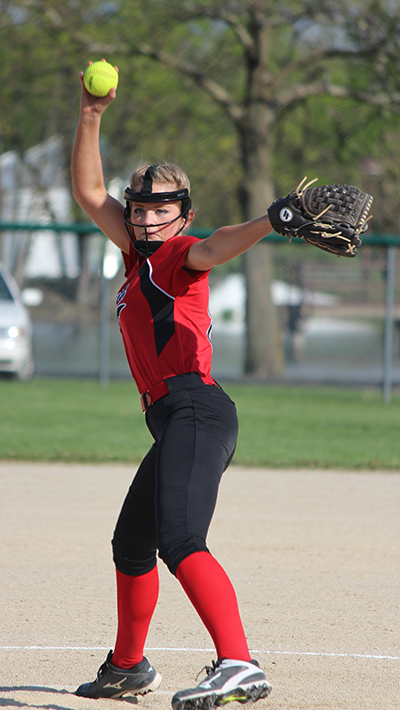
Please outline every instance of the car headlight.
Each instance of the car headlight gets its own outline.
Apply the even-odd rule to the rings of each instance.
[[[11,338],[15,339],[19,337],[21,337],[25,334],[25,330],[23,328],[15,326],[11,326],[8,330],[8,334],[9,338]]]

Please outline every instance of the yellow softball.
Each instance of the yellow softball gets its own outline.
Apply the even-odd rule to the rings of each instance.
[[[111,88],[117,88],[118,84],[118,73],[112,65],[104,61],[96,61],[87,67],[83,77],[85,87],[90,94],[99,97],[107,96]]]

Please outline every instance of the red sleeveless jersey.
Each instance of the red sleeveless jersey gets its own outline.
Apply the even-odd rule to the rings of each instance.
[[[132,375],[141,394],[165,378],[191,372],[198,372],[203,379],[212,382],[210,375],[212,354],[211,335],[211,319],[208,308],[209,304],[208,271],[196,271],[185,268],[184,263],[188,250],[198,239],[192,236],[178,235],[167,240],[148,258],[140,256],[131,244],[129,255],[123,253],[126,281],[117,294],[117,313],[127,358]]]

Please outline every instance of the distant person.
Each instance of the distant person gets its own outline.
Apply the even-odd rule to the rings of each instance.
[[[157,688],[162,679],[142,653],[158,595],[157,553],[179,581],[214,641],[217,657],[204,680],[194,688],[177,692],[172,699],[173,710],[196,708],[206,710],[236,699],[243,703],[266,697],[271,688],[257,662],[251,659],[238,608],[235,592],[228,576],[207,548],[206,537],[215,507],[220,479],[235,453],[238,426],[235,404],[211,376],[211,356],[208,273],[215,265],[224,263],[249,249],[273,229],[267,215],[243,224],[219,228],[205,241],[184,234],[193,220],[188,176],[173,164],[145,165],[135,170],[125,193],[126,207],[106,192],[99,149],[101,115],[116,96],[114,88],[102,99],[89,94],[83,86],[81,71],[82,93],[80,114],[72,160],[73,193],[76,200],[110,240],[122,250],[126,281],[117,294],[117,312],[128,363],[140,394],[141,403],[154,444],[141,463],[124,502],[112,540],[117,583],[118,629],[115,647],[101,667],[95,680],[79,686],[77,695],[92,698],[118,698],[127,693],[144,694]]]

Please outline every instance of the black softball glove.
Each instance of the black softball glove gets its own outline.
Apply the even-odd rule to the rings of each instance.
[[[372,196],[353,186],[336,184],[310,188],[315,179],[302,187],[306,179],[305,177],[297,188],[286,197],[276,200],[267,211],[273,229],[279,234],[289,238],[296,237],[302,238],[307,242],[321,249],[340,256],[353,257],[357,255],[357,248],[363,243],[359,235],[366,231],[369,211],[373,200]]]

